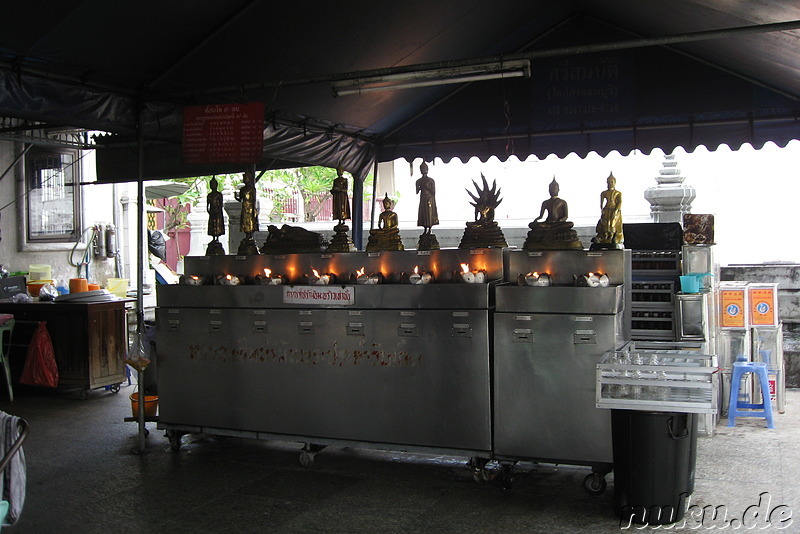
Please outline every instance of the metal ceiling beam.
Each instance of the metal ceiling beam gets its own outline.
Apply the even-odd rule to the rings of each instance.
[[[586,128],[563,130],[552,130],[511,134],[502,134],[486,136],[452,139],[436,140],[435,144],[442,145],[477,142],[499,141],[509,139],[520,139],[544,137],[552,137],[574,135],[583,135],[601,133],[650,131],[681,128],[692,129],[706,127],[740,125],[750,124],[755,125],[763,124],[794,123],[800,122],[800,116],[793,115],[758,119],[748,118],[668,123],[641,125],[632,123],[626,125],[616,126]],[[432,140],[420,140],[397,143],[387,143],[382,145],[383,148],[394,148],[431,145]]]
[[[566,47],[537,51],[523,52],[462,60],[444,61],[323,75],[290,80],[264,81],[231,86],[174,92],[167,92],[157,95],[163,98],[173,98],[262,89],[333,82],[406,73],[417,71],[476,65],[483,63],[527,59],[531,60],[544,58],[565,56],[657,46],[664,46],[765,33],[800,30],[800,20],[753,25],[679,34],[675,35],[618,41],[597,44]]]

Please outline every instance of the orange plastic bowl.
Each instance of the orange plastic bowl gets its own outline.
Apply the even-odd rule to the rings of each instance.
[[[34,282],[27,282],[27,286],[29,294],[34,297],[38,297],[40,292],[41,288],[46,284],[52,283],[52,280],[39,280]]]

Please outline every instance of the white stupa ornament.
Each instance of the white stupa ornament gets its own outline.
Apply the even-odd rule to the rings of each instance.
[[[674,154],[665,155],[663,166],[656,180],[658,185],[645,189],[644,196],[651,206],[651,217],[654,222],[662,223],[669,222],[677,222],[682,224],[684,214],[691,212],[691,204],[697,195],[693,186],[684,184],[684,178],[677,167]]]

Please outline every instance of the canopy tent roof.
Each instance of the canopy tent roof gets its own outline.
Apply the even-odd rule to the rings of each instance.
[[[661,0],[502,0],[373,1],[313,3],[258,0],[199,0],[189,3],[143,0],[132,2],[40,0],[7,2],[0,26],[0,138],[40,142],[53,130],[74,127],[113,133],[98,140],[98,177],[109,181],[137,179],[137,134],[144,140],[144,178],[163,178],[240,170],[228,165],[185,165],[181,160],[181,109],[187,105],[264,101],[266,122],[262,168],[316,164],[342,167],[361,176],[375,163],[401,157],[478,158],[599,152],[682,147],[778,143],[800,138],[800,45],[800,4],[780,1]],[[514,59],[530,60],[531,77],[334,96],[332,83],[371,76]]]

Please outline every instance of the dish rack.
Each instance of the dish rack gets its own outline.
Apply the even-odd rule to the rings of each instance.
[[[719,398],[719,370],[716,356],[677,350],[641,350],[635,349],[607,351],[596,368],[596,404],[597,408],[712,414],[717,413]]]

